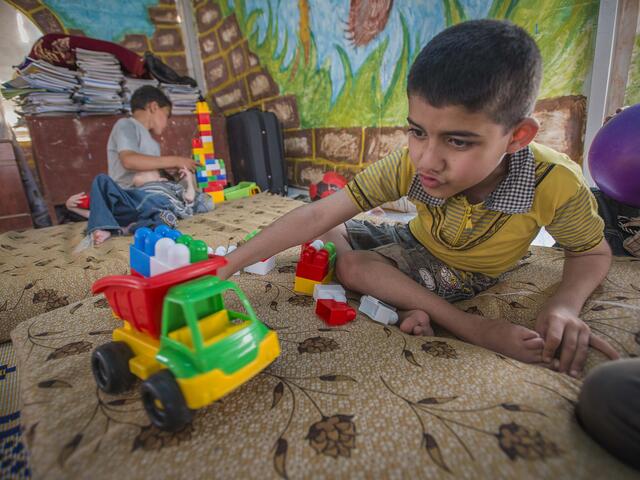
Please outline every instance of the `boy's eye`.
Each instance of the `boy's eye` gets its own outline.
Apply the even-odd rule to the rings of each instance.
[[[426,133],[425,132],[421,130],[416,128],[410,127],[408,130],[408,134],[417,138],[422,138],[426,137]]]
[[[450,144],[457,148],[464,148],[468,147],[472,145],[472,143],[460,139],[454,138],[450,138],[449,141]]]

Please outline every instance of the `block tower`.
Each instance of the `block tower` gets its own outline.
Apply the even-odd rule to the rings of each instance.
[[[224,202],[224,189],[227,184],[227,179],[225,166],[223,160],[215,158],[209,107],[205,101],[200,101],[196,103],[196,111],[198,123],[198,136],[192,140],[192,147],[193,157],[197,164],[196,176],[198,185],[205,192],[210,195],[215,203]]]

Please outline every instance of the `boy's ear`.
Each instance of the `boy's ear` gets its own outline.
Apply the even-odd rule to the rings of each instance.
[[[150,113],[154,113],[159,107],[158,103],[155,101],[150,101],[147,105],[146,107],[149,111]]]
[[[527,117],[518,124],[513,131],[511,139],[507,149],[507,153],[514,153],[523,148],[533,141],[539,130],[540,126],[537,120],[532,117]]]

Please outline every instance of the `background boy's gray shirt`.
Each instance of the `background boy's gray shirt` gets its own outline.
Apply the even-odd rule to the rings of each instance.
[[[138,121],[131,117],[118,120],[114,126],[109,137],[107,146],[108,162],[108,175],[120,186],[124,188],[133,188],[132,181],[136,171],[128,170],[122,165],[118,154],[122,151],[127,150],[146,155],[153,156],[160,156],[160,146],[153,138],[148,130]]]

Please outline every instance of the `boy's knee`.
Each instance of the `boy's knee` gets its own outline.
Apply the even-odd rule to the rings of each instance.
[[[353,288],[359,275],[359,270],[361,267],[361,256],[359,251],[349,251],[341,253],[337,256],[335,270],[335,274],[339,282],[344,286],[348,288]]]
[[[605,409],[614,415],[618,415],[620,407],[626,406],[628,398],[633,398],[640,395],[640,383],[638,379],[640,375],[640,361],[622,360],[624,361],[608,362],[595,368],[585,379],[579,397],[579,413],[584,417],[601,414]]]
[[[583,428],[602,446],[615,456],[635,467],[640,469],[640,426],[636,420],[639,414],[637,404],[630,400],[640,397],[640,359],[610,362],[596,368],[588,375],[583,384],[576,408],[576,414]]]

